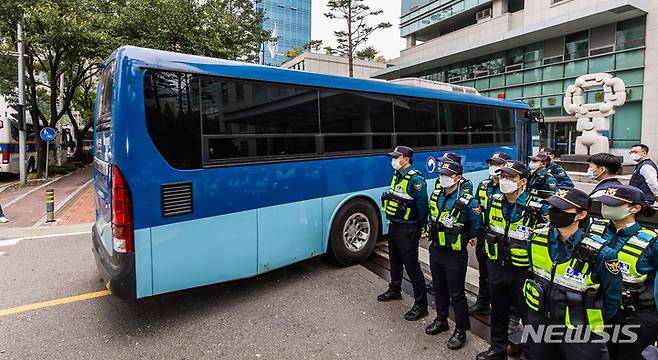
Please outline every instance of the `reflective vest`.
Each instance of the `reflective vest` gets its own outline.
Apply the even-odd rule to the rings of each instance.
[[[601,250],[606,244],[584,237],[574,250],[571,260],[559,264],[551,259],[549,251],[549,227],[535,230],[531,241],[530,256],[532,266],[533,276],[524,283],[523,293],[528,307],[537,312],[541,312],[545,314],[549,323],[571,326],[589,325],[594,332],[602,332],[604,323],[602,307],[603,303],[599,290],[600,285],[592,280],[592,271]]]
[[[541,210],[543,205],[531,198],[526,206],[520,219],[513,223],[508,223],[503,214],[503,206],[504,194],[499,193],[492,196],[489,209],[486,239],[484,248],[487,255],[491,260],[496,260],[506,263],[510,263],[515,266],[524,267],[529,266],[527,244],[531,232],[541,221]]]
[[[416,200],[408,194],[407,189],[411,178],[416,175],[420,175],[420,172],[416,170],[410,170],[402,179],[399,183],[396,183],[396,175],[394,174],[390,185],[390,189],[382,195],[382,210],[388,215],[393,218],[406,221],[413,220],[417,220],[418,214],[416,204]]]
[[[546,183],[549,178],[555,178],[549,170],[543,175],[538,175],[534,174],[530,180],[528,185],[528,189],[530,193],[534,196],[540,197],[545,199],[551,196],[555,192],[551,190],[546,190]]]
[[[640,258],[647,249],[651,246],[658,236],[656,232],[643,227],[626,241],[617,254],[621,273],[623,277],[622,300],[622,307],[626,308],[651,309],[655,309],[655,300],[653,296],[653,289],[655,277],[655,272],[648,274],[642,274],[638,271],[637,264]],[[590,233],[602,236],[609,221],[610,220],[596,219],[590,227]]]
[[[462,211],[467,207],[469,203],[474,197],[469,194],[462,194],[456,199],[452,209],[444,209],[439,207],[446,204],[445,198],[443,204],[438,205],[438,199],[443,190],[439,185],[438,189],[433,191],[429,201],[430,217],[429,235],[430,239],[436,246],[441,247],[449,248],[455,251],[459,251],[463,249],[462,244],[462,233],[466,230],[465,224],[458,222]],[[459,187],[456,191],[460,191]]]
[[[483,220],[486,225],[486,215],[486,210],[489,203],[489,199],[488,188],[492,181],[491,179],[487,179],[482,181],[478,187],[477,191],[477,195],[482,212]]]

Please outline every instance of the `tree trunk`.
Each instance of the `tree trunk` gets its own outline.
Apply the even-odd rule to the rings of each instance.
[[[348,61],[349,77],[353,77],[353,53],[352,30],[352,4],[350,0],[348,11],[347,25],[348,25]]]
[[[82,130],[74,126],[74,134],[76,143],[76,147],[75,152],[73,157],[75,161],[84,161],[84,152],[83,154],[84,139],[89,130],[91,126],[89,125],[85,125]]]

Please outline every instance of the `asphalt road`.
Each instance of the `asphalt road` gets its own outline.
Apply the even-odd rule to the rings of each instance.
[[[466,347],[456,352],[444,348],[450,333],[430,337],[424,334],[424,329],[435,313],[418,322],[407,322],[401,317],[413,302],[407,295],[403,300],[384,304],[376,302],[376,296],[387,287],[386,282],[362,267],[340,268],[320,257],[278,270],[255,278],[164,295],[135,302],[128,302],[108,296],[37,309],[0,317],[0,358],[16,359],[51,358],[58,359],[111,357],[116,358],[183,359],[288,359],[292,358],[407,359],[449,358],[455,360],[473,358],[488,345],[482,340],[471,334]],[[91,250],[90,235],[83,235],[23,240],[12,246],[0,240],[0,310],[103,290],[98,278]]]

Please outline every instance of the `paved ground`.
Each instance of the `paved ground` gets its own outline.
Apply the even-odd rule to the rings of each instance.
[[[467,347],[455,353],[444,348],[449,334],[428,337],[422,331],[431,317],[416,323],[406,322],[401,315],[411,306],[411,299],[385,304],[376,302],[375,298],[386,286],[386,282],[362,267],[338,268],[319,257],[251,279],[170,294],[135,302],[127,302],[108,296],[9,315],[0,317],[0,358],[22,359],[41,358],[171,358],[183,359],[250,358],[286,359],[291,358],[424,359],[431,358],[473,359],[476,353],[486,348],[486,342],[471,335]],[[0,244],[0,310],[28,304],[101,290],[91,252],[89,234],[23,240],[14,245]],[[57,232],[80,231],[80,226],[49,228]]]
[[[0,202],[6,215],[12,222],[0,225],[0,229],[11,227],[27,227],[39,223],[41,219],[45,216],[45,193],[46,189],[55,189],[55,202],[56,206],[66,200],[72,194],[91,179],[92,173],[91,167],[76,170],[76,171],[55,181],[44,187],[34,186],[12,187],[0,193]]]
[[[95,200],[93,183],[89,183],[71,201],[55,214],[56,222],[51,224],[56,226],[83,223],[90,223],[95,221]]]

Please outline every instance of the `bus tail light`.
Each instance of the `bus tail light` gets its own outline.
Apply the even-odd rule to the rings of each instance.
[[[10,160],[10,155],[9,150],[8,148],[4,148],[2,151],[2,163],[5,164],[9,164]]]
[[[116,165],[112,165],[112,184],[111,188],[112,202],[112,217],[113,239],[113,248],[116,253],[132,253],[134,250],[134,243],[132,219],[132,208],[130,192],[126,182],[119,169]]]

